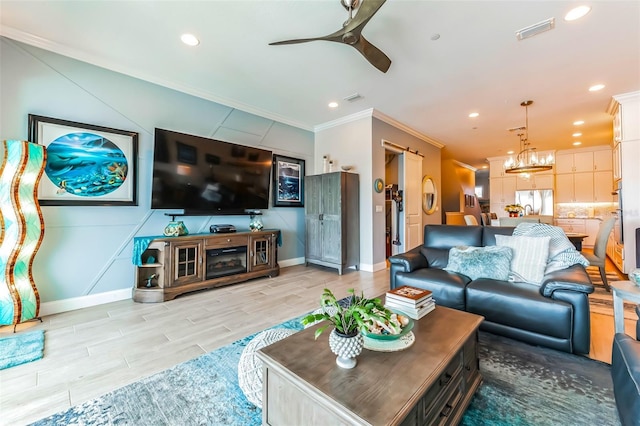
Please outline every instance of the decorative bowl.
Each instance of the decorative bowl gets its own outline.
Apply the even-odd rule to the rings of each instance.
[[[362,335],[369,338],[376,340],[395,340],[399,339],[403,336],[410,332],[414,326],[414,320],[402,313],[396,312],[401,314],[407,317],[409,321],[407,325],[403,327],[400,333],[396,334],[381,334],[373,333],[362,331]]]

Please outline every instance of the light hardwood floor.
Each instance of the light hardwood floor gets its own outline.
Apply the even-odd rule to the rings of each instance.
[[[168,302],[157,304],[140,304],[127,300],[45,317],[42,323],[32,322],[18,325],[18,331],[45,329],[45,357],[41,360],[0,371],[0,425],[19,425],[31,422],[76,405],[232,342],[247,335],[277,324],[317,308],[322,289],[329,288],[338,296],[345,296],[349,287],[364,291],[365,296],[375,296],[388,290],[388,270],[373,273],[350,270],[340,277],[334,270],[300,265],[282,269],[279,277],[260,279],[231,286],[188,294]],[[613,330],[613,316],[592,313],[592,357],[610,363]],[[10,334],[13,327],[1,327],[0,336]],[[632,330],[633,322],[628,320],[627,329]]]

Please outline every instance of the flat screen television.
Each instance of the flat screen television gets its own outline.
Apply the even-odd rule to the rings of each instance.
[[[270,177],[272,162],[272,151],[156,128],[155,133],[151,209],[184,209],[184,214],[243,214],[248,210],[267,209],[269,205]]]

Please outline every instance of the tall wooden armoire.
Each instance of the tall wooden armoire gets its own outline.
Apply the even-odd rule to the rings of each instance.
[[[359,270],[360,239],[359,203],[359,177],[356,173],[340,172],[335,172],[318,175],[305,176],[305,213],[306,235],[305,255],[307,265],[311,263],[337,269],[341,276],[343,269],[352,266]]]

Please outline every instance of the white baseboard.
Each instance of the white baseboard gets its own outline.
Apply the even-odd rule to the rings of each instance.
[[[66,299],[42,303],[40,307],[40,316],[46,316],[99,305],[132,298],[132,288],[126,288],[92,295],[82,296]],[[287,259],[278,262],[280,267],[287,267],[306,263],[304,256],[299,258]]]
[[[371,272],[375,272],[386,269],[388,267],[387,266],[386,262],[380,262],[382,263],[372,264],[365,264],[361,263],[360,266],[360,270],[362,271]]]
[[[126,288],[107,292],[84,296],[77,297],[55,301],[42,303],[40,307],[40,316],[46,316],[103,304],[132,298],[132,288]]]
[[[288,267],[306,263],[305,262],[305,258],[304,257],[300,257],[298,258],[288,259],[280,261],[278,261],[278,263],[281,268],[284,267]]]

